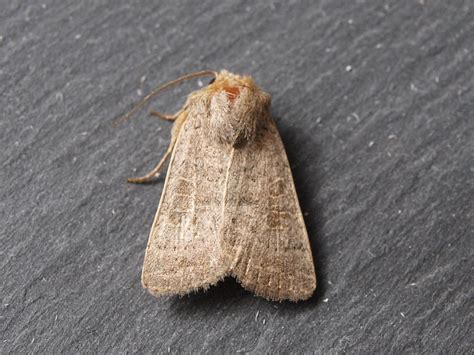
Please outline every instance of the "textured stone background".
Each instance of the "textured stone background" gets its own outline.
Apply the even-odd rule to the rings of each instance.
[[[474,14],[472,1],[279,1],[267,2],[235,1],[163,2],[153,1],[0,1],[0,135],[1,298],[0,353],[11,353],[242,352],[295,352],[466,353],[472,351],[473,251]],[[186,297],[154,298],[140,287],[140,273],[148,234],[164,182],[143,186],[128,185],[124,178],[146,172],[160,159],[168,144],[170,124],[147,117],[145,110],[121,127],[113,128],[111,122],[156,85],[186,73],[209,68],[251,74],[273,97],[273,113],[286,145],[316,259],[319,286],[314,298],[302,304],[272,303],[251,295],[230,279],[207,291]],[[150,108],[173,112],[196,83],[163,94]]]

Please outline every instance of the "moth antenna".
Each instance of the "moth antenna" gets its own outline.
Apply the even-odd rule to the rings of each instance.
[[[116,120],[113,125],[117,126],[122,123],[127,121],[132,116],[147,104],[150,100],[156,96],[162,91],[170,87],[178,84],[184,81],[196,78],[196,77],[209,76],[211,75],[217,78],[217,72],[213,71],[200,71],[182,76],[176,79],[170,81],[160,86],[144,97],[141,101],[136,104],[134,108],[125,115]],[[159,115],[159,112],[156,113]]]

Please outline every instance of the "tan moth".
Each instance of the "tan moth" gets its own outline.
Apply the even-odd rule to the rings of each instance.
[[[316,278],[310,245],[287,157],[278,130],[270,114],[270,96],[259,88],[249,76],[239,76],[224,70],[218,73],[211,71],[198,72],[167,83],[144,98],[124,119],[128,118],[162,90],[181,81],[205,75],[215,76],[209,85],[191,93],[180,111],[173,115],[152,114],[174,122],[170,146],[159,164],[144,177],[128,179],[135,184],[151,181],[157,174],[166,160],[170,158],[167,176],[158,209],[151,229],[142,272],[142,284],[155,296],[174,294],[183,295],[199,289],[205,289],[227,276],[233,276],[247,289],[270,300],[304,300],[312,295],[316,287]]]

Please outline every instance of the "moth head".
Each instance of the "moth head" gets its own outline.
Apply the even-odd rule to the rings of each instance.
[[[249,76],[240,76],[223,70],[219,73],[212,71],[201,71],[189,74],[163,84],[144,97],[134,108],[115,122],[115,124],[126,121],[143,107],[152,99],[164,90],[184,81],[199,77],[212,75],[214,78],[207,87],[192,93],[189,97],[185,105],[179,112],[183,112],[193,106],[197,113],[204,114],[206,118],[205,122],[211,134],[215,136],[220,142],[236,147],[241,146],[255,139],[262,122],[267,119],[270,105],[270,96],[261,90]],[[161,118],[173,117],[178,115],[162,115],[158,112],[153,113]]]
[[[270,96],[259,88],[249,76],[240,76],[224,70],[215,76],[215,77],[204,90],[207,98],[209,111],[208,110],[209,126],[210,130],[220,142],[237,147],[255,139],[258,130],[261,122],[267,117],[270,105]]]

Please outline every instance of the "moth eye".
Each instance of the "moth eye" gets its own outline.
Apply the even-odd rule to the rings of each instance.
[[[212,78],[208,84],[209,85],[213,84],[215,82],[215,78],[216,77]]]

